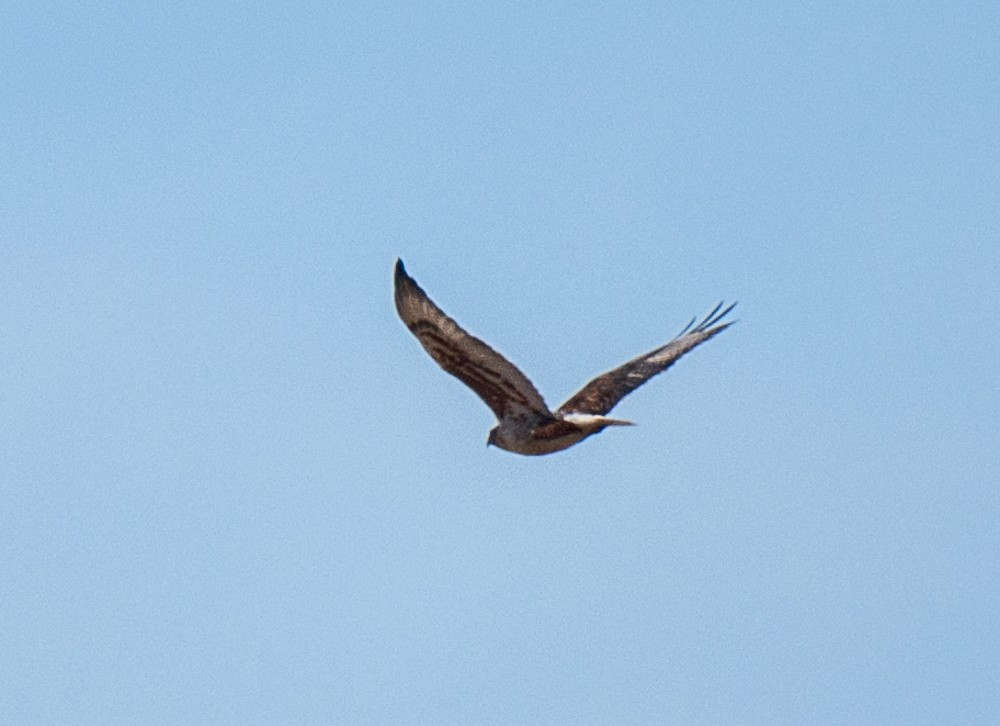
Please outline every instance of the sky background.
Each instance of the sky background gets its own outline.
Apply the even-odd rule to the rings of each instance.
[[[1000,704],[1000,4],[980,3],[575,3],[435,3],[8,3],[0,14],[0,723],[16,724],[997,724]],[[737,324],[621,403],[614,413],[639,422],[550,457],[524,458],[484,446],[493,415],[470,391],[435,366],[394,314],[390,281],[396,256],[447,313],[523,367],[554,407],[596,374],[662,343],[721,299],[738,300]]]

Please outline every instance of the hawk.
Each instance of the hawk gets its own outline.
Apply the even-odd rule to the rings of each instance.
[[[734,303],[725,308],[721,302],[698,325],[693,318],[679,335],[665,345],[638,357],[593,379],[555,411],[550,411],[536,387],[517,367],[481,340],[469,334],[439,308],[405,270],[402,260],[397,259],[394,273],[395,305],[401,319],[439,366],[469,386],[490,408],[499,422],[489,433],[487,444],[523,455],[544,455],[565,449],[610,426],[633,425],[630,421],[610,418],[606,416],[619,401],[654,376],[664,371],[686,353],[732,325],[720,322],[735,307]]]

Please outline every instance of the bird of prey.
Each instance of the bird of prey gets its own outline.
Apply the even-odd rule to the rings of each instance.
[[[593,379],[555,411],[550,411],[536,387],[517,367],[481,340],[469,334],[439,308],[407,273],[401,260],[397,258],[394,275],[395,305],[401,319],[439,366],[469,386],[492,410],[499,422],[489,433],[487,444],[523,455],[544,455],[565,449],[609,426],[633,425],[630,421],[610,418],[606,416],[619,401],[654,376],[665,370],[686,353],[733,324],[720,322],[735,307],[734,303],[725,308],[721,302],[697,326],[694,319],[670,342]]]

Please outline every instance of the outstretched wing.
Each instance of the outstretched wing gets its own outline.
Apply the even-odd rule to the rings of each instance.
[[[514,365],[479,339],[469,334],[435,305],[417,283],[406,272],[402,261],[397,259],[395,270],[395,303],[399,316],[429,354],[445,371],[455,376],[477,393],[499,419],[515,414],[528,413],[549,418],[551,414],[542,397],[528,378]]]
[[[697,325],[694,318],[676,338],[662,347],[640,356],[592,380],[560,407],[556,413],[563,414],[574,412],[605,415],[623,398],[654,376],[664,371],[686,353],[729,327],[732,323],[718,324],[735,306],[735,302],[720,312],[721,303]]]

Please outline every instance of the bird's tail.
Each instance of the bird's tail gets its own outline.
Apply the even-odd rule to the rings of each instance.
[[[609,418],[603,415],[577,412],[571,412],[564,415],[564,419],[581,426],[593,426],[598,425],[602,427],[607,426],[629,426],[635,424],[627,420]]]

